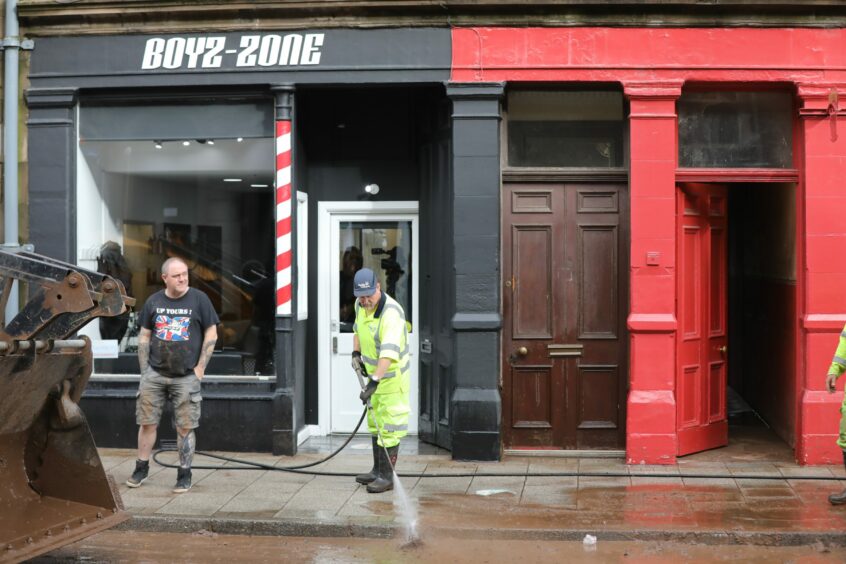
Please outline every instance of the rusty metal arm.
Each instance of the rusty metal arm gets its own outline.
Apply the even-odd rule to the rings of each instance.
[[[109,276],[34,253],[24,252],[15,253],[0,251],[0,283],[2,290],[0,305],[5,304],[12,289],[11,281],[15,279],[27,282],[31,285],[30,299],[21,310],[0,332],[0,340],[7,342],[15,340],[28,340],[37,337],[44,340],[67,338],[95,317],[120,315],[135,303],[134,298],[128,297],[121,282]]]

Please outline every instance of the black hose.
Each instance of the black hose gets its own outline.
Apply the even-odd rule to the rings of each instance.
[[[621,477],[648,478],[731,479],[779,480],[831,480],[846,481],[846,477],[828,476],[787,476],[755,475],[643,473],[633,474],[618,472],[582,472],[501,473],[477,473],[419,474],[396,473],[399,478],[449,478],[472,477]],[[241,467],[233,466],[193,465],[191,469],[225,470],[248,470],[261,469],[312,475],[344,477],[355,477],[356,473],[308,471],[304,469],[326,462],[338,454],[351,442],[361,425],[367,413],[366,407],[355,428],[345,442],[328,456],[320,460],[303,465],[279,467],[257,462],[218,455],[196,450],[195,455],[241,464]],[[164,463],[158,460],[158,455],[164,452],[176,452],[173,448],[163,448],[156,451],[152,458],[159,465],[169,468],[179,468],[177,464]]]

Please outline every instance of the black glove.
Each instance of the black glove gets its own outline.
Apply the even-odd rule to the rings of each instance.
[[[363,363],[360,351],[352,351],[351,365],[354,371],[359,371],[360,368],[363,368]]]
[[[370,399],[370,398],[378,387],[378,382],[371,379],[366,386],[362,391],[359,396],[361,400],[366,406]]]

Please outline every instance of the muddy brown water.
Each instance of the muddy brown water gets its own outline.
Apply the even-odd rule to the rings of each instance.
[[[667,563],[743,562],[769,564],[776,562],[829,563],[846,561],[846,549],[825,547],[821,542],[814,546],[788,547],[748,546],[714,546],[683,544],[666,542],[604,541],[600,539],[594,547],[587,547],[581,542],[522,540],[483,540],[428,537],[416,548],[403,548],[401,539],[262,537],[220,535],[204,531],[190,534],[106,531],[33,560],[38,564],[75,562],[98,563],[138,563],[277,562],[333,564],[338,563],[378,563],[382,564],[451,563],[483,564],[506,562],[518,562],[522,564],[553,562],[598,563],[623,562],[656,564]]]

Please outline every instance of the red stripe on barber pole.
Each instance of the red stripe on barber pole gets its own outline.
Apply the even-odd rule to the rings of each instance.
[[[292,287],[292,276],[291,197],[292,193],[291,178],[291,122],[281,120],[276,123],[276,274],[276,291],[277,315],[291,315]]]

